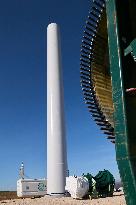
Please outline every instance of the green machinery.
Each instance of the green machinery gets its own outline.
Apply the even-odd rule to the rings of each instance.
[[[113,176],[108,170],[103,170],[105,171],[99,171],[99,172],[94,178],[92,175],[88,173],[86,175],[82,175],[87,178],[89,182],[89,194],[92,198],[103,197],[109,197],[113,196],[115,181],[114,177]]]
[[[103,170],[105,171],[99,171],[99,172],[94,178],[96,182],[96,189],[98,193],[98,196],[101,197],[109,197],[113,196],[115,181],[114,177],[113,176],[108,170]]]
[[[89,185],[89,195],[91,196],[95,190],[96,188],[95,187],[96,183],[93,176],[89,173],[85,174],[83,174],[83,177],[86,177],[88,179]]]
[[[113,143],[115,143],[116,153],[116,158],[121,178],[123,183],[123,187],[127,205],[136,205],[136,122],[135,118],[136,114],[136,38],[136,0],[93,0],[85,26],[84,35],[83,35],[80,64],[81,71],[81,82],[85,103],[87,104],[89,111],[96,122],[109,140]]]

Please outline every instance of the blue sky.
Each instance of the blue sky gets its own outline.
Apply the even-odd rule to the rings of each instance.
[[[90,1],[80,0],[69,1],[57,0],[5,0],[1,1],[0,12],[0,103],[0,190],[7,189],[15,189],[18,176],[19,167],[22,161],[24,162],[26,175],[33,178],[41,178],[46,177],[46,86],[46,28],[49,23],[54,22],[58,23],[60,27],[61,33],[62,54],[64,82],[65,111],[67,135],[68,163],[70,174],[74,174],[78,175],[89,172],[96,176],[99,170],[109,169],[117,179],[119,176],[115,158],[115,149],[113,144],[108,141],[100,131],[91,118],[84,102],[80,85],[80,71],[79,67],[80,51],[80,47],[84,25],[90,5]]]

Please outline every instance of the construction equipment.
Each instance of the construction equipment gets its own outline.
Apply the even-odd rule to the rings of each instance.
[[[45,179],[19,179],[17,182],[17,196],[22,198],[29,197],[35,197],[39,196],[37,197],[43,196],[47,194],[47,180]]]
[[[109,139],[113,142],[115,142],[114,131],[114,124],[113,115],[114,111],[112,98],[111,79],[109,68],[108,47],[108,38],[107,33],[105,5],[103,0],[101,1],[94,1],[94,6],[91,7],[91,11],[89,13],[88,19],[87,19],[85,28],[81,48],[82,46],[81,53],[81,60],[80,58],[81,64],[81,84],[84,96],[85,102],[87,105],[92,116],[101,129],[107,137]]]
[[[87,173],[86,176],[84,173],[83,176],[87,178],[89,182],[89,195],[92,197],[90,198],[106,197],[113,196],[115,181],[114,177],[113,176],[108,170],[103,170],[105,171],[99,171],[99,172],[94,178],[91,174]]]
[[[40,197],[45,195],[46,193],[47,195],[47,180],[45,179],[34,179],[26,178],[24,164],[22,161],[19,171],[19,175],[20,179],[17,180],[17,196],[22,198],[29,197]]]
[[[124,192],[127,204],[132,205],[136,205],[136,136],[136,125],[135,121],[136,111],[136,36],[136,25],[135,27],[136,17],[135,13],[136,9],[136,0],[93,0],[86,23],[81,48],[80,70],[81,76],[81,84],[84,96],[85,102],[87,104],[89,111],[97,124],[111,142],[115,143],[116,153],[116,157],[123,185]]]
[[[98,193],[98,196],[101,197],[109,197],[113,196],[115,181],[114,177],[113,176],[108,170],[103,170],[105,171],[99,171],[99,172],[94,178],[96,182],[96,189]]]
[[[89,190],[88,194],[91,196],[97,193],[95,191],[96,189],[95,190],[96,180],[95,182],[94,177],[89,173],[85,174],[87,175],[83,174],[82,176],[87,178],[89,183]]]

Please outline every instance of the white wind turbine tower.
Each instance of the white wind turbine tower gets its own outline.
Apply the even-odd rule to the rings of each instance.
[[[59,29],[57,24],[56,23],[52,23],[48,25],[47,30],[47,194],[52,195],[60,195],[58,196],[64,195],[65,191],[66,176],[67,166],[66,139],[65,133],[64,112],[63,85],[61,65],[60,39]]]

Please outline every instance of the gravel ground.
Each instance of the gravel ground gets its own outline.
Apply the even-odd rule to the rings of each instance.
[[[114,196],[112,197],[103,198],[88,200],[90,199],[84,200],[79,200],[73,199],[70,197],[55,198],[48,196],[46,196],[41,198],[29,199],[31,198],[20,199],[8,200],[0,201],[0,204],[7,205],[126,205],[124,196],[122,192],[117,192],[119,193],[114,193]]]

